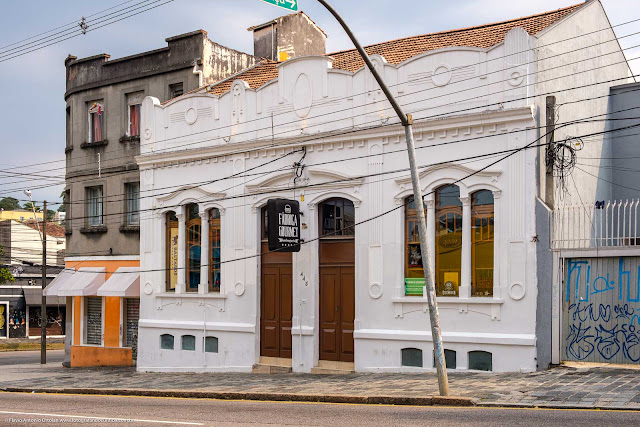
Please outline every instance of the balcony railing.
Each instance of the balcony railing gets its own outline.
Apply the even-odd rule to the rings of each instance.
[[[553,221],[553,249],[590,249],[618,247],[640,247],[639,222],[638,215],[639,211],[640,199],[628,200],[597,202],[593,205],[583,205],[583,204],[558,207],[554,212]]]

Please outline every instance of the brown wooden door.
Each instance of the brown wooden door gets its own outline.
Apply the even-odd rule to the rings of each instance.
[[[353,239],[345,240],[327,240],[320,243],[320,360],[354,362],[354,340],[353,336],[355,313],[355,282],[354,253],[355,248]]]
[[[288,358],[292,358],[292,340],[291,336],[292,320],[292,275],[291,254],[271,254],[263,257],[262,261],[261,282],[261,356]]]
[[[355,312],[355,293],[354,266],[344,266],[340,267],[320,267],[320,325],[321,329],[320,338],[320,360],[354,362],[354,342],[353,335]]]

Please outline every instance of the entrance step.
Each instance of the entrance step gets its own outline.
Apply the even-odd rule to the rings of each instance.
[[[288,373],[292,372],[292,359],[268,357],[261,356],[258,364],[254,366],[252,372],[259,374],[275,374]]]
[[[355,371],[354,362],[346,362],[326,361],[320,360],[317,367],[312,368],[311,371],[312,374],[338,375],[342,375],[352,373]]]

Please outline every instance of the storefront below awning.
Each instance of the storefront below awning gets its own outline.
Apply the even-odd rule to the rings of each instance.
[[[46,287],[44,290],[44,294],[47,296],[58,296],[58,290],[64,285],[74,280],[75,280],[75,270],[67,269],[63,269]],[[26,291],[25,294],[26,297]]]
[[[27,306],[41,306],[42,288],[23,288],[25,300]],[[65,305],[66,299],[63,297],[48,295],[46,297],[46,305],[50,306]]]
[[[140,297],[140,271],[139,267],[120,267],[111,276],[98,290],[97,295],[99,296],[116,297]]]
[[[78,269],[73,275],[73,279],[65,282],[57,291],[58,296],[97,296],[97,290],[105,283],[106,269],[105,267],[84,267]],[[49,291],[48,295],[52,295]]]

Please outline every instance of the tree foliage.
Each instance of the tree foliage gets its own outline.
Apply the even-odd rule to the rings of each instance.
[[[31,211],[33,210],[33,206],[31,202],[28,202],[23,205],[23,209]],[[35,209],[36,212],[39,212],[40,210],[40,208],[36,206]]]
[[[0,284],[9,283],[15,282],[15,279],[11,273],[8,268],[0,268]],[[4,251],[1,245],[0,247],[0,256],[4,255]]]
[[[0,208],[6,210],[15,210],[20,209],[20,205],[18,200],[12,197],[5,197],[0,200]]]

